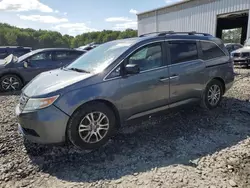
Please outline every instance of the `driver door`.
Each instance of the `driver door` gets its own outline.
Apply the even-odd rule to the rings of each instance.
[[[34,77],[43,72],[50,70],[54,68],[54,63],[52,57],[52,52],[51,52],[45,51],[47,52],[41,52],[34,55],[30,57],[23,61],[26,62],[27,62],[28,66],[27,67],[23,69],[22,74],[23,72],[23,76],[27,82],[28,82],[34,78]]]
[[[166,54],[164,48],[164,42],[154,42],[156,43],[149,44],[142,47],[137,50],[130,56],[125,60],[124,64],[137,64],[140,69],[140,73],[133,75],[127,75],[120,78],[120,87],[119,92],[122,97],[121,97],[120,101],[122,106],[123,114],[125,114],[126,118],[132,119],[140,116],[145,115],[150,111],[160,107],[163,107],[167,105],[169,101],[169,76],[167,62]]]

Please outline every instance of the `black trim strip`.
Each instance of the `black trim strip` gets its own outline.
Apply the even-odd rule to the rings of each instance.
[[[224,63],[218,64],[206,66],[206,68],[209,68],[222,65],[228,64],[228,62]]]

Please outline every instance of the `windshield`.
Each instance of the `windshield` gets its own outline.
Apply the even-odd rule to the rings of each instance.
[[[17,57],[12,54],[8,56],[4,59],[4,64],[6,65],[12,62],[13,60],[13,62],[17,61]]]
[[[135,40],[116,40],[118,41],[114,41],[103,44],[99,46],[88,52],[79,58],[69,65],[68,64],[67,68],[72,69],[80,69],[84,70],[88,72],[93,72],[97,73],[102,71],[106,68],[116,59],[123,53],[133,44],[134,44]]]
[[[42,50],[35,50],[33,51],[32,51],[23,55],[18,58],[18,62],[21,62],[27,58],[40,51]]]

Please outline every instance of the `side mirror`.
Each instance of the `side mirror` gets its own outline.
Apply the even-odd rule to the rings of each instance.
[[[24,61],[23,64],[24,67],[27,68],[29,67],[29,63],[26,61]]]
[[[140,69],[138,65],[136,64],[128,64],[125,66],[125,70],[126,74],[138,74],[140,71]]]

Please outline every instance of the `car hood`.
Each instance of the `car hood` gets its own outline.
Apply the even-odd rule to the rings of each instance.
[[[83,80],[93,76],[93,74],[85,73],[81,73],[69,70],[57,69],[56,70],[45,72],[40,74],[36,77],[23,89],[23,93],[29,97],[39,96],[49,94],[59,90],[66,87]]]
[[[239,53],[250,52],[250,46],[245,46],[245,47],[238,49],[232,52],[233,53]]]

